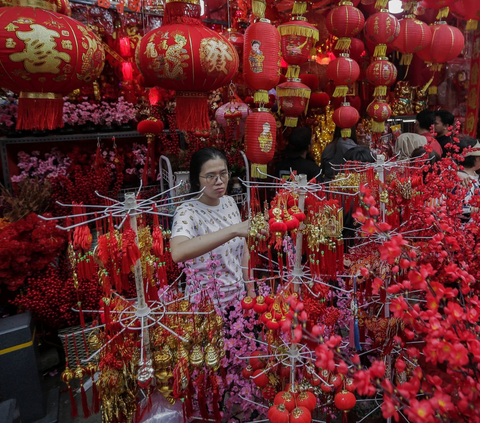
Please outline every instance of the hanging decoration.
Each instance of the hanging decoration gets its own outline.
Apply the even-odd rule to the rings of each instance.
[[[146,136],[147,140],[147,156],[145,161],[144,170],[142,175],[143,183],[146,186],[147,185],[149,176],[155,181],[155,137],[159,135],[163,130],[164,127],[163,122],[153,117],[147,119],[138,123],[137,127],[137,131],[141,134]]]
[[[374,60],[368,67],[366,71],[366,75],[368,83],[375,87],[373,96],[387,96],[387,88],[391,86],[396,82],[397,74],[397,70],[393,63],[392,63],[385,57],[381,57]]]
[[[422,0],[422,5],[426,8],[438,10],[438,14],[435,20],[443,20],[448,17],[449,12],[449,8],[453,6],[457,1],[455,0]],[[459,0],[462,1],[464,0]]]
[[[376,45],[374,50],[373,57],[385,57],[387,52],[387,46],[391,45],[395,41],[399,34],[400,30],[400,25],[398,20],[393,15],[382,9],[380,12],[374,14],[368,18],[365,24],[365,33],[367,40],[368,40]]]
[[[252,112],[248,105],[240,101],[234,100],[235,101],[230,101],[224,104],[217,109],[215,113],[215,118],[218,124],[225,130],[232,124],[236,127],[236,139],[239,139],[243,138],[245,131],[245,123],[246,119]]]
[[[350,47],[351,39],[360,33],[364,26],[365,22],[364,16],[360,10],[353,6],[352,1],[340,1],[338,7],[333,7],[331,11],[328,14],[325,22],[328,30],[334,36],[339,38],[336,44],[335,48],[342,51],[347,51]]]
[[[373,132],[383,133],[385,130],[385,121],[391,116],[392,112],[390,106],[386,100],[380,98],[376,98],[375,100],[371,102],[367,108],[367,113],[372,119],[372,124],[371,128]]]
[[[327,68],[327,77],[334,82],[335,88],[333,95],[333,97],[343,97],[347,95],[349,88],[348,86],[356,82],[360,75],[360,69],[358,64],[345,53],[341,53],[339,57],[330,62]]]
[[[333,122],[341,129],[341,134],[343,138],[347,138],[351,136],[351,128],[355,126],[358,122],[360,118],[359,112],[347,102],[344,102],[341,107],[337,108],[334,112],[332,118]]]
[[[308,109],[308,103],[311,93],[310,88],[299,81],[301,80],[296,78],[291,78],[290,80],[277,86],[277,93],[279,104],[279,108],[285,113],[285,121],[284,125],[288,127],[297,127],[298,118],[302,113]]]

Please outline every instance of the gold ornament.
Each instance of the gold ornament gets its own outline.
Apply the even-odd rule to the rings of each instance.
[[[204,360],[202,349],[200,345],[197,344],[192,347],[192,349],[190,353],[190,364],[195,367],[199,367],[203,364]]]

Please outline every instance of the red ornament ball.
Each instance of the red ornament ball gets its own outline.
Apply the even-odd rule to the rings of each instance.
[[[344,390],[339,393],[335,395],[334,403],[337,408],[345,413],[349,411],[354,407],[356,403],[356,399],[354,394],[351,392]]]
[[[267,416],[271,423],[289,423],[289,413],[285,406],[282,404],[277,404],[279,405],[274,405],[269,409],[268,414]]]

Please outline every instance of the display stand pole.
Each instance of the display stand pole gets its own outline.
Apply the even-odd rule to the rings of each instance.
[[[303,229],[305,225],[302,221],[297,232],[295,246],[295,263],[292,275],[293,275],[294,291],[298,292],[304,276],[302,263]],[[299,191],[299,195],[298,206],[301,211],[304,212],[305,206],[305,200],[306,188],[308,183],[307,179],[307,175],[301,174],[296,176],[296,182],[298,183]],[[299,283],[295,283],[298,279]]]

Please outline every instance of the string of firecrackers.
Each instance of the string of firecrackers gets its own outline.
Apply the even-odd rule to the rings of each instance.
[[[322,153],[328,144],[333,141],[333,136],[335,129],[335,124],[332,119],[333,113],[333,108],[327,105],[326,109],[325,114],[320,114],[316,115],[315,119],[316,123],[313,129],[313,133],[314,137],[313,139],[311,152],[314,160],[319,166],[321,162],[321,157]]]

